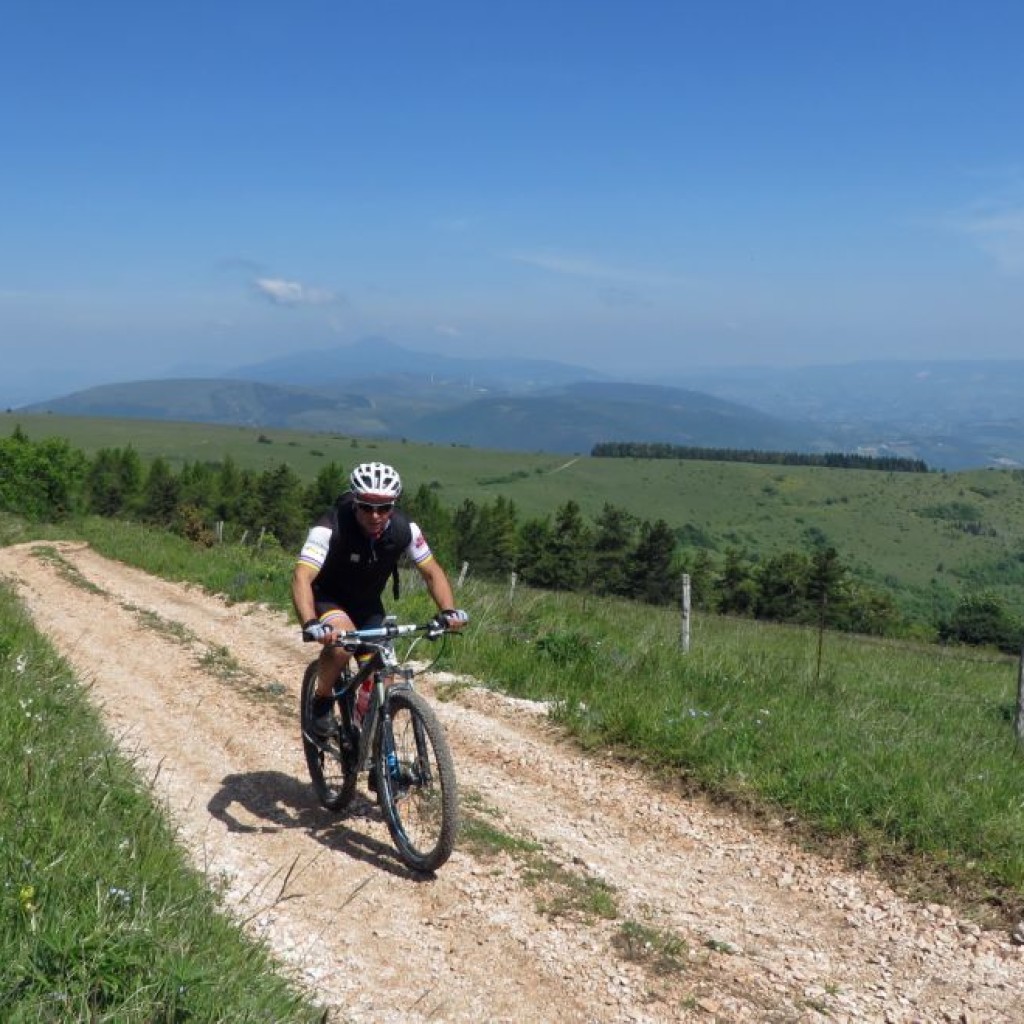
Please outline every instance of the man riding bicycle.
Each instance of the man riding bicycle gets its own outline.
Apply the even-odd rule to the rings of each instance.
[[[305,638],[324,644],[319,658],[316,693],[313,705],[313,731],[326,736],[333,727],[333,686],[350,656],[344,649],[330,645],[336,632],[381,625],[384,619],[383,591],[403,554],[411,560],[423,577],[428,591],[449,627],[459,629],[468,621],[468,614],[454,607],[453,590],[445,572],[434,557],[420,528],[395,507],[403,487],[398,473],[393,467],[379,462],[358,464],[349,475],[350,489],[310,528],[292,576],[292,600]]]

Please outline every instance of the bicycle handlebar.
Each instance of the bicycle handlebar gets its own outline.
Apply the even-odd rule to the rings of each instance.
[[[451,627],[432,618],[428,623],[418,624],[403,624],[389,623],[382,626],[335,632],[328,644],[335,646],[344,646],[354,644],[372,644],[420,632],[425,634],[428,639],[436,639],[451,631]],[[304,642],[313,642],[312,638],[304,637]]]

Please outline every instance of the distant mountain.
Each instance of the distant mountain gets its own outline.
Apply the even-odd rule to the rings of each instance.
[[[607,381],[612,379],[588,368],[554,361],[520,358],[465,358],[408,349],[382,338],[369,337],[347,346],[295,353],[288,356],[239,367],[226,373],[229,378],[308,386],[314,374],[317,388],[337,386],[349,387],[352,381],[362,378],[378,378],[397,373],[413,375],[425,385],[465,387],[514,393],[536,392],[580,381]]]
[[[535,395],[468,396],[463,389],[433,388],[414,378],[399,376],[393,380],[366,378],[346,384],[362,392],[320,390],[233,380],[151,381],[102,386],[25,408],[29,411],[98,417],[122,417],[248,425],[374,436],[388,436],[489,448],[575,452],[588,451],[598,441],[661,441],[685,445],[804,450],[814,444],[808,432],[773,417],[699,393],[651,385],[599,383],[579,383]]]
[[[350,433],[382,434],[388,432],[388,424],[381,420],[369,398],[352,394],[334,396],[309,389],[270,385],[257,382],[198,379],[143,381],[98,386],[45,402],[24,406],[25,411],[58,413],[62,415],[164,420],[255,426],[275,426],[309,430],[329,430],[343,422]]]
[[[765,367],[720,369],[678,376],[670,383],[692,388],[786,419],[814,424],[835,450],[861,449],[924,459],[931,467],[953,469],[975,466],[1024,466],[1024,360],[914,360],[903,360],[782,368]]]
[[[811,433],[801,427],[701,393],[651,385],[600,383],[580,383],[540,396],[510,396],[485,398],[422,416],[416,423],[416,439],[467,444],[477,447],[533,451],[589,452],[595,443],[602,441],[656,441],[689,446],[752,448],[772,450],[807,450],[814,445]]]
[[[1024,362],[883,362],[814,367],[721,369],[648,384],[616,382],[579,366],[541,360],[464,359],[406,349],[381,339],[367,339],[355,345],[294,355],[233,370],[227,378],[136,382],[93,388],[22,408],[86,416],[114,416],[252,425],[509,449],[583,452],[599,441],[651,441],[682,445],[802,451],[843,451],[921,459],[933,468],[953,470],[981,466],[1024,467]]]

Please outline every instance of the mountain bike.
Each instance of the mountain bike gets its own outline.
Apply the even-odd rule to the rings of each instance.
[[[334,686],[337,726],[324,738],[311,729],[313,699],[316,687],[318,659],[314,659],[305,671],[301,691],[300,717],[304,752],[313,787],[321,804],[332,811],[344,810],[353,799],[359,775],[366,770],[369,788],[376,791],[377,801],[401,859],[414,870],[431,873],[445,863],[453,850],[458,826],[459,806],[454,764],[443,728],[432,708],[413,686],[415,672],[408,660],[420,639],[436,640],[449,630],[437,619],[425,624],[400,624],[390,615],[380,627],[339,632],[331,643],[355,655],[359,666],[355,673],[346,667]],[[358,691],[368,682],[369,702],[361,721],[356,711]],[[414,637],[402,660],[395,651],[395,641],[403,637]]]

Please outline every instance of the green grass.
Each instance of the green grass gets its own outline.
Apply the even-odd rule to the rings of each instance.
[[[71,1021],[164,1022],[230,1020],[245,1021],[314,1021],[322,1016],[300,998],[264,947],[245,938],[222,911],[215,888],[188,865],[160,809],[129,763],[116,752],[79,686],[46,642],[33,630],[8,589],[0,588],[0,857],[0,1018],[6,1022]]]
[[[613,940],[614,946],[625,959],[649,968],[659,975],[675,974],[684,971],[689,954],[685,940],[669,931],[652,927],[641,922],[627,920],[621,924]]]
[[[441,663],[518,696],[552,701],[552,714],[586,747],[611,748],[645,764],[668,784],[699,789],[763,816],[797,820],[801,837],[845,853],[858,864],[873,864],[928,898],[961,900],[979,914],[1011,915],[1024,909],[1024,763],[1013,733],[1017,661],[983,652],[825,634],[819,672],[817,631],[700,614],[693,620],[691,651],[680,651],[677,613],[624,602],[516,589],[512,604],[506,588],[468,581],[458,599],[474,616],[468,633],[450,642]],[[89,520],[82,532],[97,549],[173,579],[190,579],[222,593],[244,563],[254,584],[246,594],[286,610],[291,555],[272,551],[257,559],[244,549],[197,550],[182,540],[121,523]],[[417,620],[432,612],[424,591],[406,584],[398,612]]]
[[[764,554],[809,549],[821,540],[833,546],[861,579],[891,591],[904,606],[920,615],[948,606],[962,590],[990,585],[1013,604],[1024,605],[1024,567],[1019,542],[1024,533],[1024,473],[1007,469],[920,474],[672,460],[574,458],[546,453],[519,453],[279,430],[137,420],[100,419],[0,413],[0,429],[18,426],[33,440],[58,435],[90,455],[100,448],[133,446],[145,463],[159,455],[176,469],[185,461],[219,461],[229,456],[241,467],[260,471],[286,464],[309,483],[330,460],[344,466],[366,459],[381,459],[399,467],[410,493],[425,483],[435,488],[442,503],[452,510],[467,498],[480,503],[502,496],[514,502],[522,518],[547,515],[572,498],[592,521],[608,502],[649,520],[663,518],[671,527],[701,536],[720,553],[732,544]]]
[[[523,882],[535,892],[537,912],[551,918],[568,917],[590,922],[598,919],[613,920],[619,916],[614,887],[582,870],[570,870],[546,854],[542,845],[512,834],[493,822],[497,812],[484,804],[477,794],[469,791],[462,794],[463,820],[459,837],[459,846],[483,861],[503,855],[510,857],[520,865]]]
[[[555,714],[585,745],[616,748],[648,764],[666,778],[763,812],[798,816],[816,836],[844,844],[859,862],[891,867],[916,859],[917,886],[969,888],[979,906],[996,899],[1020,907],[1024,894],[1024,781],[1012,727],[1016,674],[1015,660],[827,634],[819,678],[816,631],[697,616],[690,653],[679,651],[675,616],[626,604],[526,595],[512,608],[483,603],[466,646],[478,648],[483,664],[470,657],[473,673],[522,696],[553,700]]]
[[[793,838],[877,867],[909,892],[924,898],[955,902],[983,921],[1010,921],[1024,912],[1024,765],[1012,731],[1018,662],[994,654],[825,634],[819,672],[817,631],[697,614],[689,654],[678,649],[679,623],[675,612],[575,595],[549,595],[519,587],[511,604],[508,589],[469,580],[458,599],[474,616],[467,634],[447,644],[440,666],[469,674],[511,694],[550,701],[554,717],[586,747],[609,748],[650,767],[653,783],[699,790],[766,820],[785,820]],[[192,581],[232,599],[264,601],[285,611],[292,554],[271,549],[257,555],[238,547],[199,549],[178,538],[123,523],[92,519],[80,525],[80,534],[99,551],[173,580]],[[432,611],[423,590],[406,584],[398,613],[419,621]],[[0,536],[27,537],[16,525],[0,524]]]

